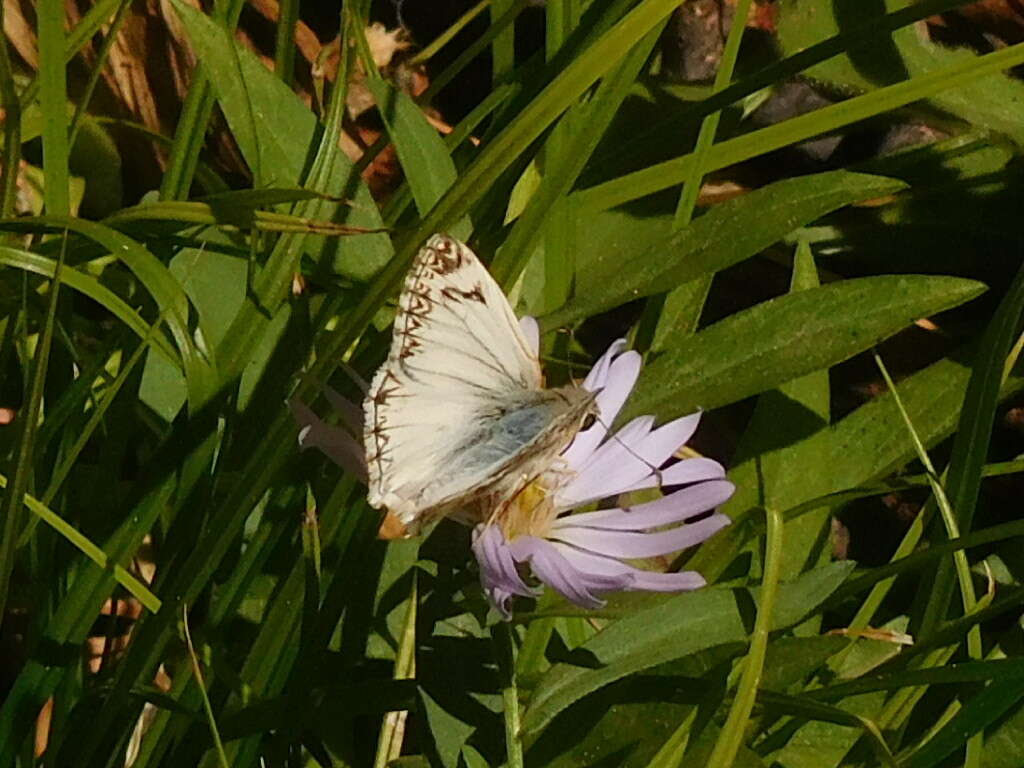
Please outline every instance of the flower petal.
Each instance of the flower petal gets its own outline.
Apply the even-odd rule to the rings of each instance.
[[[620,339],[611,345],[605,355],[594,365],[583,384],[584,389],[598,392],[596,399],[598,418],[590,429],[580,432],[561,456],[572,470],[581,466],[601,443],[607,434],[609,425],[613,422],[635,384],[639,374],[641,363],[641,356],[634,351],[622,352],[626,342]]]
[[[649,435],[654,422],[654,416],[641,416],[630,422],[613,437],[602,444],[582,465],[576,468],[576,475],[556,491],[555,503],[559,508],[567,509],[617,493],[620,488],[631,486],[651,470],[640,457],[638,452],[644,440]]]
[[[307,405],[297,400],[293,400],[288,403],[294,417],[300,428],[298,442],[301,449],[316,447],[344,470],[351,473],[365,482],[367,475],[364,448],[344,429],[329,425],[319,417]]]
[[[674,573],[663,573],[643,571],[638,571],[633,589],[638,590],[669,592],[694,590],[706,586],[706,581],[703,576],[695,571],[685,571]]]
[[[640,437],[629,429],[643,419],[650,419],[648,427],[653,424],[653,417],[639,417],[605,442],[593,455],[590,461],[580,468],[573,488],[566,487],[565,496],[573,502],[565,501],[565,506],[575,506],[584,503],[584,499],[593,500],[617,494],[650,476],[656,479],[658,474],[656,470],[694,434],[702,413],[698,412],[673,421]]]
[[[472,548],[479,564],[481,584],[491,602],[506,621],[511,618],[511,604],[513,595],[532,597],[536,596],[540,590],[528,587],[519,575],[513,556],[499,526],[480,524],[474,530]]]
[[[654,533],[641,533],[633,531],[615,531],[585,527],[563,526],[552,532],[559,540],[593,553],[618,558],[630,558],[653,557],[683,550],[703,541],[730,523],[730,518],[722,514],[715,514],[695,523],[682,525],[671,529]]]
[[[640,531],[680,522],[715,508],[729,499],[736,487],[728,480],[713,480],[696,484],[669,494],[657,500],[632,507],[614,508],[564,516],[555,521],[552,526],[553,531],[565,526],[583,526],[601,529]]]
[[[615,576],[629,580],[620,589],[668,592],[691,590],[704,586],[707,582],[699,573],[692,571],[673,573],[648,572],[634,567],[615,559],[592,554],[564,545],[555,544],[557,548],[577,570],[594,574],[601,573],[607,576]]]
[[[539,353],[539,327],[535,318],[527,315],[519,319],[519,328],[535,356]]]
[[[355,434],[361,434],[364,427],[365,421],[361,406],[354,404],[331,387],[323,384],[322,391],[345,425]]]
[[[517,562],[528,562],[535,576],[577,605],[593,609],[602,607],[605,603],[588,591],[584,576],[549,542],[533,536],[520,536],[511,541],[510,548]]]
[[[663,487],[693,483],[708,480],[719,479],[725,477],[725,470],[718,462],[705,458],[692,458],[683,460],[657,473],[653,473],[627,488],[620,489],[617,493],[622,493],[656,487]]]
[[[626,348],[626,340],[620,338],[613,342],[605,352],[592,367],[582,384],[583,388],[593,392],[604,389],[612,363]]]
[[[540,590],[530,588],[522,579],[518,572],[513,556],[499,526],[482,524],[475,527],[472,548],[481,568],[481,579],[492,585],[498,585],[510,593],[528,597],[536,596]]]

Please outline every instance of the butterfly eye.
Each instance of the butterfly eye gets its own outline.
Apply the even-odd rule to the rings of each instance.
[[[581,425],[581,431],[587,430],[591,427],[596,423],[597,418],[596,414],[590,413],[587,413]]]

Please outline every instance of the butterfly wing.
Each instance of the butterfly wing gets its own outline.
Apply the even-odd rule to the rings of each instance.
[[[389,356],[373,380],[365,402],[366,422],[364,436],[369,478],[369,504],[387,508],[408,525],[427,510],[468,497],[494,479],[495,469],[559,418],[566,406],[555,390],[543,390],[539,362],[502,291],[469,248],[448,236],[434,235],[415,258],[400,297]]]

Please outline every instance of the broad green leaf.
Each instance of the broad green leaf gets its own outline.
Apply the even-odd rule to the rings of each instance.
[[[699,682],[668,677],[638,676],[606,687],[556,720],[530,748],[526,756],[526,765],[550,768],[585,768],[596,765],[613,764],[622,768],[644,768],[690,709],[700,702],[700,697],[707,689]]]
[[[807,451],[816,450],[830,462],[830,472],[796,472],[784,506],[790,509],[825,495],[855,488],[894,471],[915,454],[907,430],[894,430],[891,425],[901,418],[892,395],[887,392],[863,405],[828,429],[823,429],[808,441]],[[955,429],[971,372],[960,359],[971,354],[962,350],[958,354],[940,361],[900,381],[900,396],[925,446],[935,444]],[[733,524],[705,542],[688,565],[713,581],[735,556],[737,543],[750,535],[749,526]],[[729,474],[738,490],[721,509],[735,521],[745,519],[758,503],[756,461],[748,460],[732,469]],[[1001,399],[1024,389],[1024,377],[1017,373],[1007,379],[1000,391]]]
[[[666,420],[695,410],[728,404],[844,360],[904,328],[917,319],[957,306],[979,295],[985,287],[979,282],[957,278],[904,275],[854,279],[783,296],[736,314],[684,340],[648,364],[631,398],[624,417],[651,412]]]
[[[786,714],[816,722],[834,724],[860,730],[872,745],[880,761],[891,768],[896,768],[897,763],[877,723],[867,717],[847,711],[841,707],[829,706],[821,706],[820,703],[776,693],[766,693],[759,699],[766,711],[772,714]]]
[[[755,484],[761,497],[760,506],[773,509],[785,509],[791,485],[799,476],[791,470],[797,465],[812,471],[828,471],[828,457],[822,454],[806,439],[828,425],[830,417],[830,388],[828,371],[824,368],[784,384],[777,389],[761,395],[750,423],[737,450],[739,457],[757,456],[759,481]],[[782,579],[791,579],[806,568],[827,562],[830,554],[824,530],[829,524],[829,510],[825,508],[817,512],[786,523],[784,540],[787,552],[793,553],[782,565]],[[819,287],[818,275],[809,246],[802,241],[796,251],[791,282],[791,293]],[[804,629],[811,634],[818,633],[816,625]]]
[[[994,728],[985,733],[985,749],[982,755],[982,768],[1017,768],[1024,763],[1024,705],[1021,705],[1004,719]]]
[[[421,215],[429,211],[456,179],[456,170],[444,142],[435,128],[428,123],[422,109],[415,104],[407,94],[392,87],[380,77],[370,76],[366,82],[373,95],[399,158],[403,172],[407,180],[417,207]],[[463,231],[453,230],[451,235],[464,239],[468,236],[469,230],[463,227]]]
[[[474,726],[461,720],[453,714],[445,710],[424,688],[420,687],[419,692],[424,714],[439,757],[444,768],[457,768],[460,754],[467,740],[474,730]]]
[[[745,608],[741,608],[738,595],[726,590],[710,588],[676,596],[611,624],[574,651],[584,666],[558,663],[548,672],[533,694],[523,719],[524,735],[536,735],[560,712],[584,696],[629,674],[723,644],[746,641]],[[806,616],[842,583],[853,568],[853,563],[835,563],[802,576],[794,582],[780,586],[773,616],[775,629],[790,626]]]
[[[245,297],[247,274],[246,261],[209,250],[183,249],[170,262],[169,271],[176,278],[198,313],[208,334],[207,342],[217,347]],[[139,388],[139,399],[168,422],[172,421],[186,400],[186,382],[179,369],[167,362],[164,357],[150,353],[147,358]]]
[[[852,642],[849,638],[831,635],[820,635],[809,637],[784,637],[771,642],[768,647],[761,686],[761,690],[784,692],[791,686],[801,685],[807,676],[824,666],[829,658]]]
[[[295,187],[301,178],[318,137],[318,121],[307,106],[249,50],[232,39],[228,32],[201,13],[178,2],[175,7],[201,60],[218,76],[211,79],[223,112],[246,161],[263,186]],[[324,201],[312,206],[310,217],[375,230],[383,227],[378,209],[361,179],[355,174],[352,164],[338,152],[328,188],[318,190],[321,194],[344,197],[342,204]],[[341,274],[366,280],[390,258],[392,251],[389,238],[383,234],[361,236],[356,243],[349,238],[327,241],[316,238],[306,241],[308,252],[330,254],[335,269]]]
[[[810,69],[807,74],[846,91],[855,90],[865,91],[975,59],[976,55],[967,49],[953,50],[930,40],[916,27],[903,27],[888,38],[880,37]],[[1024,101],[1024,85],[1001,72],[974,80],[968,87],[950,89],[931,96],[928,101],[941,111],[960,118],[975,126],[1000,132],[1010,137],[1019,145],[1024,143],[1024,131],[1018,118],[1019,107]],[[814,43],[837,34],[851,17],[861,22],[867,16],[906,8],[906,0],[888,0],[868,10],[859,0],[787,0],[779,4],[778,32],[780,43],[785,53],[802,50]]]
[[[683,231],[673,232],[671,218],[632,220],[623,213],[589,215],[581,244],[575,295],[564,308],[542,319],[549,330],[641,297],[662,293],[702,275],[714,273],[753,256],[784,237],[788,233],[850,203],[890,194],[906,186],[898,180],[843,171],[836,171],[780,181],[709,210]]]
[[[762,749],[777,747],[775,751],[769,752],[770,764],[782,768],[820,768],[837,765],[850,748],[861,737],[861,732],[849,722],[842,725],[822,720],[811,720],[798,729],[786,739],[785,745],[780,748],[769,739],[769,745],[761,745]],[[863,718],[870,720],[878,715],[884,703],[885,694],[875,693],[849,697],[838,704],[836,708],[846,713],[850,719]]]

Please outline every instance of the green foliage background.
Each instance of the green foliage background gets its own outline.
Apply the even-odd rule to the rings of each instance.
[[[27,80],[0,56],[4,135],[0,376],[16,421],[0,431],[3,466],[0,598],[17,651],[0,713],[0,766],[31,766],[39,709],[53,702],[44,765],[107,766],[174,766],[457,765],[604,766],[1017,766],[1023,762],[1020,511],[979,505],[985,478],[1024,469],[989,446],[999,404],[1024,389],[1019,353],[1024,284],[1019,226],[1022,83],[1003,72],[1024,62],[1024,43],[982,55],[926,42],[914,25],[963,2],[780,0],[777,58],[749,63],[741,54],[742,24],[731,32],[714,86],[674,90],[657,80],[656,42],[678,0],[548,0],[546,50],[523,62],[511,55],[512,23],[526,2],[491,0],[489,33],[434,80],[434,91],[481,51],[493,58],[492,92],[444,139],[408,95],[374,73],[367,79],[405,175],[404,186],[379,208],[338,144],[349,73],[367,59],[365,2],[343,6],[341,66],[325,112],[318,115],[232,35],[242,3],[228,0],[206,15],[179,1],[174,7],[201,63],[181,111],[159,193],[94,221],[74,215],[84,179],[71,174],[72,156],[88,153],[83,194],[120,194],[111,177],[126,163],[84,104],[69,99],[65,63],[115,16],[124,0],[100,0],[69,30],[60,0],[38,2],[39,72]],[[510,627],[495,625],[476,583],[465,531],[444,524],[426,541],[381,542],[361,485],[318,455],[299,455],[288,400],[297,397],[327,414],[321,382],[359,399],[339,364],[368,377],[388,347],[390,302],[416,249],[437,230],[471,240],[524,312],[539,316],[552,359],[583,356],[558,330],[642,299],[630,337],[647,362],[625,414],[656,413],[661,420],[757,398],[728,473],[739,489],[724,509],[735,522],[688,559],[713,585],[688,595],[616,595],[598,612],[585,612],[548,594]],[[941,123],[949,138],[856,166],[785,179],[698,213],[696,193],[705,175],[829,132],[897,115]],[[925,318],[967,304],[950,319],[953,350],[851,411],[834,408],[829,370]],[[854,500],[914,489],[929,495],[888,566],[830,562],[829,521]],[[791,269],[791,291],[702,324],[701,313],[714,275],[754,258]],[[744,104],[799,72],[845,96],[831,106],[766,128],[744,121]],[[130,595],[144,606],[125,653],[88,674],[80,651],[107,599]],[[250,189],[229,189],[198,162],[213,110],[220,110],[253,178]],[[41,146],[43,215],[14,217],[22,145]],[[130,566],[151,535],[156,579],[146,587]],[[293,274],[305,273],[312,289],[292,295]],[[278,61],[290,61],[290,34],[279,35]],[[167,692],[152,683],[159,667],[171,677]]]

